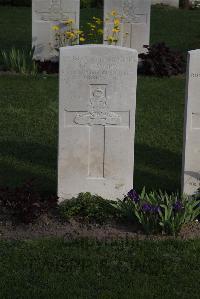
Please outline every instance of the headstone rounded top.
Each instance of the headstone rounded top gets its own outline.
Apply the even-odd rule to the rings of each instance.
[[[190,54],[198,54],[199,56],[200,52],[200,49],[197,49],[189,51]]]
[[[137,50],[135,49],[128,48],[119,46],[109,45],[93,44],[89,44],[87,45],[78,45],[72,46],[62,47],[61,46],[60,51],[63,52],[73,49],[74,50],[78,49],[77,50],[83,49],[83,50],[88,48],[89,49],[95,48],[96,50],[96,48],[103,49],[109,49],[116,50],[120,51],[120,50],[125,52],[125,51],[133,53],[138,54]]]

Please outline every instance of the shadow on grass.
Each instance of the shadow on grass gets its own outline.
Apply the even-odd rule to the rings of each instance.
[[[0,161],[0,186],[6,186],[15,187],[33,179],[35,188],[36,188],[40,191],[51,194],[55,194],[57,187],[57,151],[55,146],[44,145],[30,142],[31,143],[25,142],[24,140],[20,142],[5,141],[0,144],[0,153],[2,157]]]
[[[30,167],[24,168],[23,166],[23,168],[17,165],[13,165],[13,163],[12,162],[8,163],[1,162],[0,165],[0,188],[8,187],[13,188],[18,187],[30,181],[33,181],[33,188],[37,191],[45,195],[55,195],[57,190],[57,186],[56,175],[51,175],[51,178],[48,174],[44,173],[35,173]]]
[[[1,186],[16,186],[25,182],[31,179],[33,179],[39,191],[43,191],[49,193],[56,193],[57,183],[57,150],[55,146],[24,142],[24,141],[19,142],[5,141],[0,144],[2,158],[0,165],[0,181]],[[150,147],[148,145],[140,144],[135,144],[135,160],[134,183],[135,188],[139,191],[145,186],[147,190],[157,189],[165,190],[169,192],[173,192],[180,190],[181,172],[181,154],[171,152],[168,150]]]
[[[135,144],[135,166],[134,181],[134,185],[137,190],[141,190],[145,186],[147,190],[156,190],[160,189],[169,192],[173,192],[180,191],[181,176],[181,172],[182,158],[181,153],[174,153],[166,149],[154,148],[147,145],[141,144]]]

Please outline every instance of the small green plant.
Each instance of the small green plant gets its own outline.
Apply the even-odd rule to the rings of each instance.
[[[120,15],[116,10],[112,10],[111,12],[107,14],[105,21],[106,23],[111,24],[112,24],[112,27],[108,26],[108,30],[105,35],[104,38],[108,45],[117,45],[118,42],[120,38],[121,26],[122,21],[123,23],[124,16]],[[126,37],[128,34],[129,33],[125,33]]]
[[[158,217],[159,217],[158,212],[159,206],[158,208],[158,203],[157,199],[154,195],[154,193],[150,193],[149,196],[145,191],[145,187],[140,195],[134,190],[131,190],[124,199],[123,201],[119,200],[115,205],[119,210],[121,215],[124,219],[135,223],[139,223],[147,234],[152,233],[159,232]]]
[[[180,198],[181,197],[176,194],[168,195],[166,193],[164,194],[160,192],[160,197],[161,203],[159,211],[160,221],[160,225],[164,232],[168,234],[177,235],[180,231],[183,225],[193,221],[197,219],[200,214],[200,200],[197,200],[191,197],[184,195]]]
[[[107,29],[104,36],[104,41],[109,45],[117,45],[120,38],[121,31],[121,27],[124,17],[119,14],[116,10],[113,10],[107,14],[106,17],[105,22],[108,23]],[[103,20],[94,16],[91,21],[87,23],[87,27],[85,36],[88,42],[93,44],[97,44],[102,42],[103,34]],[[125,37],[127,37],[129,33],[125,33]]]
[[[3,62],[3,64],[6,70],[24,75],[30,75],[34,76],[37,75],[38,71],[37,65],[33,59],[35,49],[33,48],[30,50],[26,50],[22,49],[22,50],[14,48],[13,48],[9,51],[2,50],[0,54],[2,58]]]
[[[54,32],[54,44],[51,44],[51,47],[53,51],[55,49],[58,53],[60,47],[71,46],[77,45],[80,42],[84,42],[85,39],[83,35],[83,31],[77,29],[75,24],[75,20],[70,18],[68,19],[65,20],[67,21],[59,22],[55,23],[52,27],[52,29]]]
[[[110,221],[116,218],[117,212],[117,210],[112,206],[110,201],[104,199],[96,195],[92,195],[89,193],[80,193],[77,198],[74,198],[70,200],[67,200],[60,204],[59,209],[60,212],[63,217],[68,220],[72,218],[80,219],[86,222],[90,223],[94,223],[94,222],[102,224],[108,221]]]
[[[86,32],[86,36],[87,42],[95,44],[102,43],[103,35],[103,20],[94,16],[92,19],[92,21],[87,23]]]
[[[193,196],[194,200],[200,201],[200,189],[199,187],[197,191]],[[200,213],[197,218],[197,221],[200,221]]]
[[[146,234],[161,232],[165,234],[172,235],[176,236],[180,231],[183,225],[193,221],[199,217],[200,213],[200,199],[193,198],[186,196],[179,196],[178,194],[174,194],[168,195],[167,193],[157,192],[151,192],[147,194],[144,188],[141,194],[139,196],[135,190],[131,190],[127,195],[123,201],[120,201],[113,205],[119,209],[124,218],[134,221],[139,222]]]

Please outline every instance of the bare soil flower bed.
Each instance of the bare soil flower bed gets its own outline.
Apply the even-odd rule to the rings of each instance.
[[[159,240],[174,239],[174,237],[162,235],[146,235],[138,228],[131,225],[124,225],[115,223],[111,223],[102,225],[96,224],[87,224],[82,221],[78,220],[63,221],[59,216],[50,214],[44,214],[35,222],[27,225],[23,224],[13,224],[6,215],[0,215],[0,240],[26,240],[42,238],[55,237],[63,238],[66,240],[72,240],[84,238],[94,239],[101,240],[131,239],[136,240]],[[181,240],[193,239],[200,238],[200,222],[193,222],[183,227],[177,238]]]

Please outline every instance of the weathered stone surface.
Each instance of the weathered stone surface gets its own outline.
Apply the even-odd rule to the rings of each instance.
[[[168,5],[174,7],[179,8],[179,0],[152,0],[152,4],[161,4]]]
[[[104,0],[104,40],[106,40],[107,36],[110,35],[113,27],[113,24],[106,21],[106,17],[112,10],[116,10],[119,14],[119,15],[124,17],[123,23],[121,25],[121,30],[119,40],[117,45],[130,48],[136,49],[140,53],[145,51],[143,47],[145,45],[149,45],[150,35],[150,24],[151,4],[151,0]]]
[[[133,186],[134,148],[135,120],[136,96],[137,72],[137,53],[135,50],[118,47],[98,45],[90,45],[86,46],[80,46],[61,48],[60,63],[60,85],[59,120],[59,147],[58,170],[58,195],[60,200],[67,199],[77,195],[81,192],[90,192],[94,194],[98,194],[106,198],[111,199],[122,198]]]
[[[183,162],[182,187],[183,192],[190,195],[197,191],[198,188],[200,188],[200,50],[189,51],[188,62],[187,85],[186,103],[185,112],[185,122],[184,139]]]
[[[54,32],[51,27],[57,22],[61,22],[67,20],[65,19],[71,18],[75,20],[77,30],[79,27],[80,3],[80,0],[33,0],[32,3],[32,45],[35,46],[35,59],[43,61],[44,60],[50,60],[55,57],[55,52],[51,51],[54,44]]]

